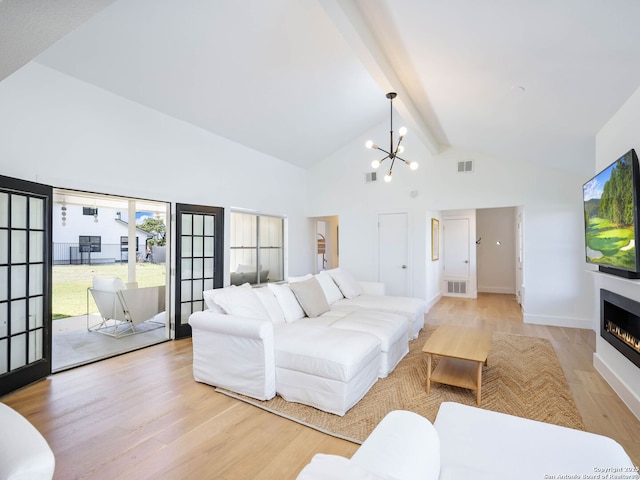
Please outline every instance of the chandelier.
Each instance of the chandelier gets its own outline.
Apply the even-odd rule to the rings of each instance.
[[[392,170],[396,160],[400,160],[409,166],[411,170],[416,170],[418,167],[418,163],[414,161],[410,162],[398,156],[400,154],[404,151],[404,146],[400,145],[407,132],[406,127],[401,127],[398,131],[398,140],[394,149],[393,111],[393,99],[398,95],[394,92],[390,92],[385,95],[390,101],[390,146],[388,151],[378,146],[370,140],[366,141],[365,147],[379,150],[386,154],[386,156],[380,160],[374,160],[371,164],[372,168],[377,169],[386,159],[390,159],[391,161],[388,172],[384,177],[385,182],[390,182],[392,179]]]

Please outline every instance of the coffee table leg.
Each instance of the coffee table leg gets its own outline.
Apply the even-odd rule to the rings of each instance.
[[[429,394],[430,392],[430,383],[432,364],[432,356],[431,354],[427,354],[427,376],[426,389],[426,393]]]
[[[477,405],[480,405],[481,399],[481,394],[482,372],[482,367],[484,362],[478,362],[477,371]]]

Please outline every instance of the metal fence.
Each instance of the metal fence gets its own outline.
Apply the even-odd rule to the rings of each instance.
[[[53,242],[53,265],[90,265],[116,263],[124,263],[128,262],[128,252],[126,247],[123,247],[119,244],[101,244],[98,252],[88,246],[77,243],[59,243]],[[150,253],[143,251],[136,251],[136,262],[166,263],[166,252],[165,247],[161,247],[153,246]]]

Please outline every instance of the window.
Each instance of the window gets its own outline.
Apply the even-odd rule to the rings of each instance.
[[[81,235],[79,238],[79,251],[82,253],[97,253],[101,252],[101,236],[85,236]]]
[[[231,212],[230,217],[231,230],[230,237],[230,259],[231,285],[240,285],[244,283],[257,284],[284,280],[284,229],[285,221],[284,217],[235,212]]]
[[[86,216],[92,216],[97,217],[98,213],[98,209],[97,208],[87,207],[83,207],[83,215]]]

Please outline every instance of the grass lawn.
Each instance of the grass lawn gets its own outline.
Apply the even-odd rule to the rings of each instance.
[[[53,282],[52,307],[53,319],[84,315],[87,310],[87,288],[92,285],[93,276],[108,277],[120,277],[126,284],[128,273],[128,264],[115,263],[103,265],[59,265],[53,266],[52,278]],[[166,285],[166,268],[165,264],[139,263],[136,267],[136,279],[139,287]],[[89,306],[90,313],[98,313],[97,308],[91,296]]]

